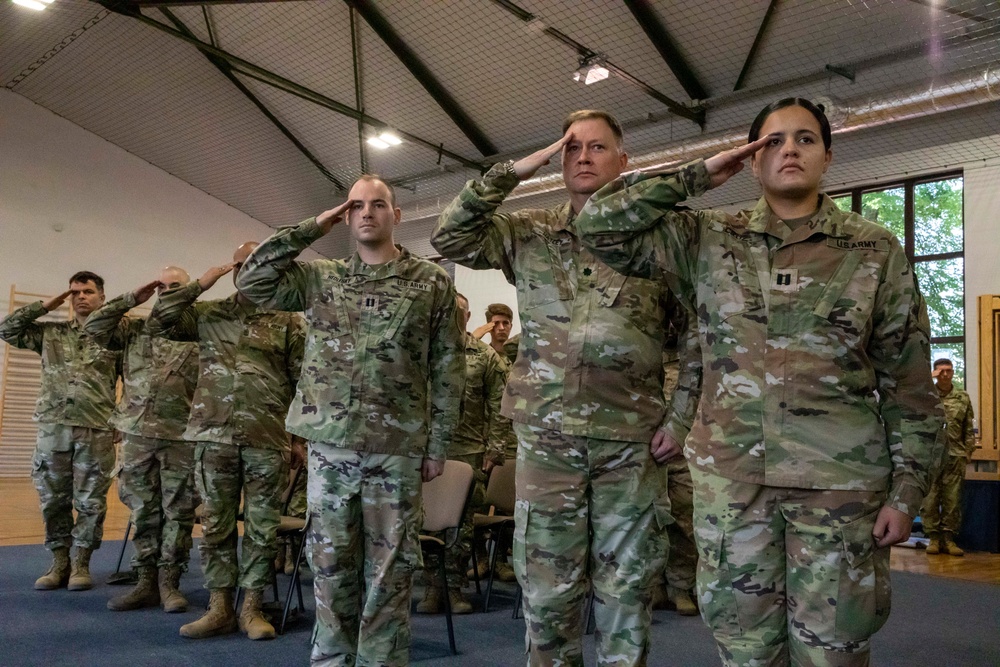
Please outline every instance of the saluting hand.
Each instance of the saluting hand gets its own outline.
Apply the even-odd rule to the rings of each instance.
[[[490,321],[476,328],[472,333],[473,337],[480,341],[487,333],[492,332],[495,326],[495,322]]]
[[[236,266],[236,262],[231,262],[226,264],[211,268],[198,280],[199,284],[203,291],[207,291],[223,276],[231,272]]]
[[[316,220],[322,230],[324,235],[330,232],[333,226],[343,220],[346,213],[354,204],[354,200],[350,199],[342,204],[332,209],[325,211],[317,216]]]
[[[772,138],[768,135],[743,146],[721,152],[705,161],[705,166],[710,178],[710,187],[715,188],[720,186],[733,176],[743,170],[745,160],[750,157],[763,147]]]
[[[517,161],[513,165],[514,171],[519,180],[525,180],[531,177],[543,166],[549,164],[551,158],[560,152],[565,145],[573,139],[573,133],[568,130],[563,137],[551,145]]]
[[[159,280],[156,280],[143,285],[133,291],[133,296],[137,304],[141,304],[144,303],[151,298],[161,284]]]
[[[43,307],[46,311],[51,312],[59,308],[65,301],[68,298],[74,293],[74,290],[70,289],[59,295],[54,297],[43,303]]]

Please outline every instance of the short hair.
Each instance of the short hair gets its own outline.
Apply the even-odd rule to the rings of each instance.
[[[946,365],[954,367],[952,360],[945,358],[939,358],[933,362],[933,369],[937,369],[940,366]]]
[[[500,303],[489,304],[486,310],[485,315],[487,321],[492,320],[492,317],[496,315],[501,315],[505,316],[509,319],[513,320],[513,311],[507,305]]]
[[[98,289],[99,291],[104,292],[104,279],[95,273],[88,271],[79,271],[70,276],[69,283],[71,284],[75,282],[80,283],[86,283],[92,281]]]
[[[595,119],[604,121],[611,129],[619,148],[623,147],[624,141],[624,135],[622,127],[616,117],[607,111],[590,109],[576,110],[565,117],[561,131],[565,134],[573,123],[580,121]]]
[[[825,114],[825,110],[822,104],[818,105],[804,98],[792,97],[779,100],[768,105],[761,110],[752,123],[748,135],[748,144],[756,141],[760,136],[761,128],[768,117],[775,111],[792,106],[798,106],[804,108],[812,114],[819,124],[825,149],[829,150],[832,144],[832,133],[829,121]]]
[[[457,292],[456,293],[456,298],[461,300],[465,302],[466,306],[467,309],[469,305],[469,301],[467,297],[461,293]]]
[[[393,186],[379,174],[371,173],[373,174],[363,174],[357,178],[348,190],[349,191],[353,186],[362,181],[379,182],[385,185],[389,192],[390,198],[390,204],[392,208],[396,208],[396,194]]]

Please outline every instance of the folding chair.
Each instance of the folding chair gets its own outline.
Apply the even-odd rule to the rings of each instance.
[[[473,518],[474,531],[473,542],[477,545],[485,532],[490,531],[488,554],[489,558],[487,587],[484,599],[483,612],[488,612],[495,575],[496,563],[498,559],[502,533],[508,529],[513,535],[514,525],[514,508],[516,497],[515,479],[516,475],[515,461],[509,460],[506,464],[492,469],[486,492],[486,504],[491,507],[488,514],[475,514]],[[477,592],[481,592],[479,574],[474,560],[474,572]]]
[[[472,488],[473,476],[472,467],[466,463],[455,461],[445,461],[443,474],[429,482],[424,483],[422,489],[424,520],[420,541],[421,547],[425,554],[438,554],[439,575],[444,587],[444,602],[450,648],[453,655],[457,654],[445,560],[446,551],[457,542],[459,531]],[[454,536],[447,542],[427,533],[435,533],[452,529]]]

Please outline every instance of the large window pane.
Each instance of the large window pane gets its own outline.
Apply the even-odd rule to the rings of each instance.
[[[862,193],[862,216],[887,228],[895,234],[901,243],[904,243],[905,233],[904,214],[905,189],[901,187],[884,190]]]
[[[914,256],[963,251],[964,246],[963,233],[963,179],[959,177],[951,179],[914,185]]]
[[[927,304],[932,336],[939,337],[964,336],[964,258],[957,258],[948,260],[917,262],[915,268],[919,286]]]
[[[835,203],[840,210],[847,212],[852,212],[852,199],[851,195],[845,195],[843,196],[832,197],[833,202]]]
[[[952,361],[955,370],[954,383],[965,390],[965,347],[964,343],[940,343],[931,345],[931,360],[932,364],[936,359],[946,358]]]

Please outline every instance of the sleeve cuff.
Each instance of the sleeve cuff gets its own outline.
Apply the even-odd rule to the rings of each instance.
[[[889,492],[886,505],[905,513],[912,517],[916,517],[918,513],[925,494],[914,484],[907,482],[895,482]]]
[[[502,191],[508,195],[520,182],[513,169],[513,159],[505,162],[497,163],[482,177],[483,184],[487,187]]]

